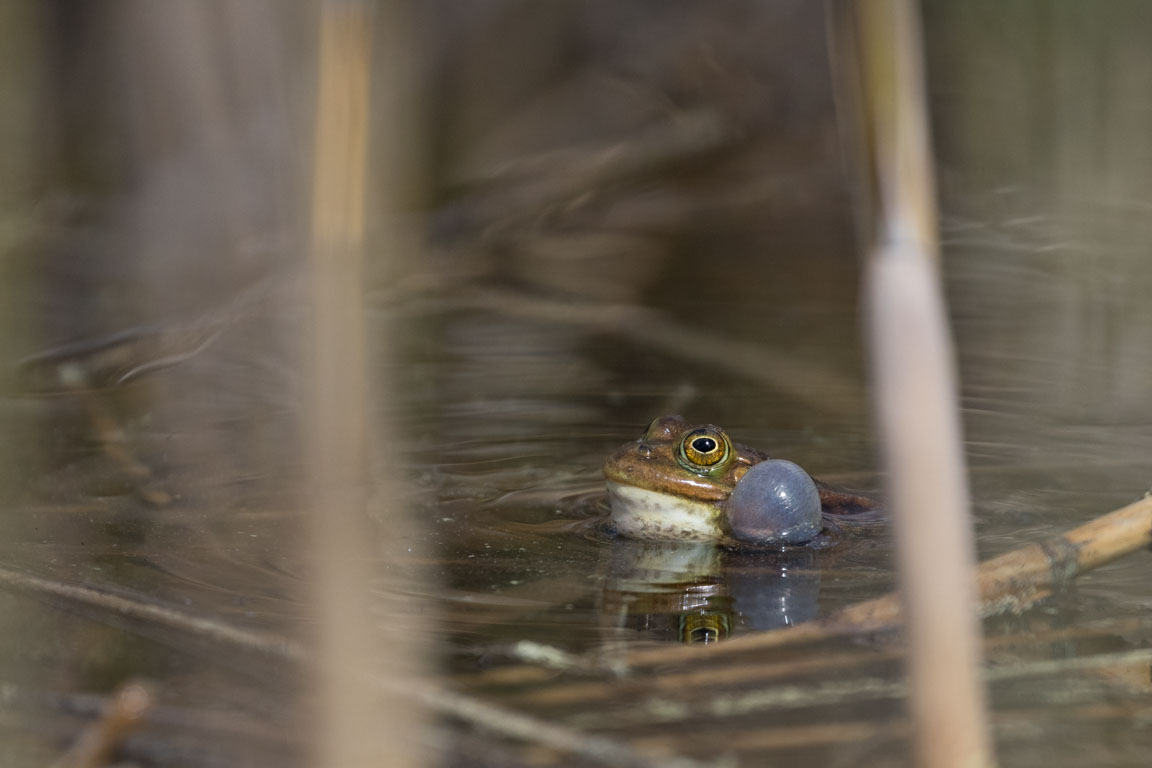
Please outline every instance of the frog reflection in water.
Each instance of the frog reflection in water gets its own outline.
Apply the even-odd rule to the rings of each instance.
[[[723,430],[711,425],[690,425],[677,415],[655,419],[640,439],[625,445],[608,458],[604,468],[612,511],[612,524],[619,533],[636,538],[728,542],[739,541],[768,546],[807,544],[818,537],[823,527],[823,515],[851,514],[875,508],[870,499],[839,492],[813,480],[797,465],[733,443]]]

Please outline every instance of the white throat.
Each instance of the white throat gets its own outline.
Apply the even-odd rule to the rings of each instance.
[[[608,481],[607,485],[612,513],[611,517],[613,525],[621,534],[637,538],[709,541],[720,539],[725,535],[723,509],[715,505]]]

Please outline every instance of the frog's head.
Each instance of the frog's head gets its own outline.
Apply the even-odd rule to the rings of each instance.
[[[610,456],[604,466],[612,509],[613,525],[622,533],[643,538],[667,538],[683,540],[719,540],[726,533],[725,506],[735,486],[752,466],[768,458],[765,454],[735,444],[721,428],[711,425],[691,425],[679,416],[665,416],[652,421],[641,438],[624,446]]]

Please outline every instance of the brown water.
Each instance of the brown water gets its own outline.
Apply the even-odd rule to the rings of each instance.
[[[401,498],[372,496],[378,580],[373,586],[374,616],[383,625],[417,626],[441,687],[626,745],[657,762],[672,754],[739,764],[908,765],[898,636],[868,636],[756,653],[645,660],[648,650],[794,625],[893,588],[891,537],[882,518],[846,525],[835,547],[770,554],[620,540],[607,530],[601,462],[655,416],[671,413],[723,425],[738,441],[795,461],[823,480],[868,493],[880,490],[856,311],[857,261],[818,3],[729,4],[722,13],[671,3],[660,23],[623,2],[602,16],[570,7],[534,18],[486,11],[436,28],[445,59],[424,75],[445,89],[433,106],[427,212],[413,218],[428,245],[405,255],[406,269],[369,285],[372,325],[401,340],[385,371],[396,397],[367,416],[398,459],[371,471],[406,484]],[[98,187],[39,214],[26,245],[36,269],[5,262],[5,283],[31,304],[11,359],[75,339],[220,324],[212,345],[178,342],[179,364],[97,392],[48,395],[14,387],[0,406],[11,446],[0,529],[3,568],[233,627],[309,642],[314,624],[302,511],[302,386],[295,342],[306,320],[290,219],[279,230],[261,153],[278,147],[243,108],[232,133],[181,152],[145,146],[139,183],[117,198]],[[978,548],[983,559],[1043,538],[1128,503],[1152,486],[1148,383],[1152,362],[1146,204],[1147,116],[1138,95],[1147,51],[1119,12],[1091,17],[1035,7],[998,25],[992,3],[970,10],[925,4],[941,172],[945,284],[956,334]],[[128,614],[79,595],[0,589],[0,765],[48,765],[125,679],[154,680],[160,704],[123,753],[140,765],[303,765],[311,716],[305,671],[202,632]],[[1137,553],[1087,575],[1041,607],[986,623],[995,738],[1004,766],[1144,765],[1152,738],[1148,553]],[[584,764],[441,717],[412,744],[446,765]],[[490,28],[539,43],[540,68],[518,67],[482,44]],[[396,507],[410,511],[417,533],[400,535],[385,522]],[[101,444],[99,424],[124,430],[121,454]],[[770,48],[741,29],[788,29]],[[232,170],[244,167],[260,181],[250,198]],[[162,111],[169,90],[158,86],[141,108]],[[985,35],[989,24],[1029,33]]]
[[[899,664],[891,638],[867,638],[725,660],[656,667],[615,683],[601,673],[551,672],[508,683],[493,670],[521,666],[515,644],[529,640],[599,665],[625,663],[630,651],[681,640],[694,629],[723,637],[794,624],[889,590],[894,582],[890,536],[882,520],[859,525],[832,549],[771,554],[724,551],[702,545],[658,545],[618,539],[608,532],[600,465],[612,448],[635,437],[650,417],[672,411],[722,424],[740,441],[797,461],[821,478],[865,491],[878,489],[851,302],[821,302],[824,281],[768,305],[738,301],[691,281],[678,288],[694,307],[725,306],[724,315],[787,331],[787,344],[758,346],[728,328],[706,331],[791,365],[799,358],[822,374],[791,394],[682,350],[656,349],[626,326],[615,332],[526,314],[565,299],[497,284],[438,292],[434,298],[377,308],[416,337],[397,376],[402,394],[389,436],[405,447],[399,466],[378,468],[408,481],[407,504],[423,525],[417,539],[394,538],[380,528],[381,581],[376,597],[381,622],[424,616],[445,685],[554,721],[703,758],[732,753],[743,764],[807,758],[819,764],[904,764]],[[291,378],[281,379],[287,403],[268,395],[255,361],[231,357],[245,347],[243,321],[219,345],[146,383],[147,409],[120,403],[133,447],[176,500],[161,509],[146,505],[84,437],[84,407],[67,397],[9,402],[15,412],[72,425],[71,449],[6,518],[3,552],[8,567],[247,628],[307,637],[294,472]],[[195,635],[69,601],[4,592],[13,631],[4,634],[6,765],[53,755],[93,707],[92,698],[131,676],[161,681],[161,706],[152,725],[128,743],[128,755],[162,764],[255,765],[298,760],[299,671]],[[1025,615],[990,622],[996,732],[1005,765],[1137,764],[1148,744],[1140,724],[1152,705],[1147,656],[1125,657],[1149,640],[1146,554],[1138,554],[1079,579],[1069,592]],[[964,345],[986,315],[968,317],[958,308],[967,436],[979,547],[983,558],[1034,541],[1124,504],[1146,487],[1149,425],[1099,423],[1037,402],[1063,383],[1044,374],[1054,360]],[[957,301],[1016,303],[1012,276],[956,259],[948,268]],[[439,749],[450,764],[473,747],[441,735]],[[677,314],[652,301],[647,308],[673,328],[684,327]],[[761,678],[755,666],[777,661],[797,668]],[[499,297],[495,309],[475,310],[477,292]],[[663,677],[693,674],[676,686]]]

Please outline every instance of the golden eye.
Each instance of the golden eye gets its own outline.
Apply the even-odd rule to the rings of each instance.
[[[679,449],[679,456],[684,466],[698,472],[718,469],[725,464],[731,453],[730,443],[726,435],[718,430],[705,427],[690,431],[682,438]]]

